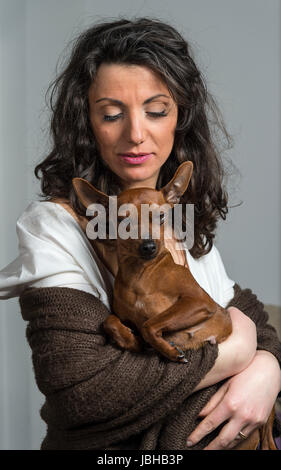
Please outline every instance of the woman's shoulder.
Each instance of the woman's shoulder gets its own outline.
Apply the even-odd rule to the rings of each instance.
[[[88,239],[81,227],[75,218],[60,204],[48,201],[32,201],[26,208],[17,220],[16,229],[20,248],[22,252],[31,253],[33,257],[37,253],[42,257],[44,253],[52,258],[69,258],[74,259],[79,263],[83,254],[86,259],[90,254],[93,251]]]
[[[82,225],[69,204],[65,201],[59,201],[49,200],[47,201],[32,201],[21,214],[17,221],[17,228],[18,232],[23,229],[27,232],[41,236],[50,232],[65,233],[66,228],[71,229],[71,231],[81,235],[81,230],[83,231]]]
[[[0,272],[0,298],[8,298],[18,296],[26,286],[43,287],[72,287],[87,291],[97,296],[109,307],[109,295],[111,295],[111,280],[107,278],[103,267],[97,257],[87,237],[73,216],[60,204],[47,201],[32,201],[18,218],[16,227],[19,247],[19,253],[17,258]]]
[[[200,258],[200,262],[203,264],[204,264],[209,267],[210,265],[214,270],[214,266],[215,267],[221,266],[222,262],[222,259],[219,250],[215,244],[213,244],[209,252],[205,255],[204,255]]]
[[[199,258],[193,258],[189,251],[188,252],[189,258],[194,266],[198,266],[198,268],[211,269],[212,271],[216,268],[221,265],[222,261],[221,256],[217,247],[213,244],[209,252]]]
[[[216,245],[213,244],[211,249],[208,253],[197,260],[199,265],[201,265],[204,270],[209,273],[212,277],[215,276],[218,278],[223,278],[227,277],[226,270],[219,250]]]
[[[56,219],[58,216],[59,205],[47,200],[41,201],[35,200],[30,202],[28,206],[23,210],[18,219],[19,222],[28,224],[31,221],[40,220],[44,220],[45,217],[54,218]]]
[[[209,294],[217,302],[224,307],[234,295],[233,287],[235,283],[228,275],[221,257],[219,249],[213,244],[211,250],[205,255],[196,260],[189,254],[189,264],[191,272],[197,281]]]

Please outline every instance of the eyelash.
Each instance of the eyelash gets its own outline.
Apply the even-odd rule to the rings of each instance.
[[[106,121],[114,121],[118,119],[121,115],[123,113],[121,113],[114,116],[106,115],[103,116],[103,120]],[[167,113],[163,112],[158,112],[160,113],[154,112],[148,112],[149,115],[154,118],[163,117],[167,116]]]

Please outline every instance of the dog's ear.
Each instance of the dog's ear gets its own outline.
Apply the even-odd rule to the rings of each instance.
[[[85,179],[76,177],[72,179],[72,184],[79,201],[83,204],[86,209],[92,204],[99,204],[103,205],[107,210],[109,202],[109,196],[102,192],[97,189],[86,180]]]
[[[90,213],[85,214],[91,216],[96,214],[95,208],[99,210],[99,208],[91,207],[91,205],[96,204],[102,205],[106,212],[106,224],[105,228],[106,232],[106,238],[91,237],[89,231],[86,231],[88,238],[97,242],[106,243],[107,248],[116,249],[116,240],[108,238],[110,227],[109,229],[109,224],[113,222],[111,222],[109,206],[109,201],[110,197],[101,191],[97,189],[86,180],[85,179],[76,177],[72,179],[73,187],[78,198],[85,208],[88,209]]]
[[[161,190],[164,198],[168,203],[176,204],[180,202],[180,197],[184,194],[187,188],[191,178],[193,170],[193,164],[190,160],[182,163],[178,168],[174,176],[170,182],[165,185]]]

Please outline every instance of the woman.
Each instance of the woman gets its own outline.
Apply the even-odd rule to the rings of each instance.
[[[27,335],[32,351],[37,384],[47,399],[40,413],[48,426],[48,432],[41,449],[183,449],[187,448],[212,449],[230,449],[267,420],[280,389],[280,346],[274,329],[269,325],[261,304],[249,290],[242,290],[227,276],[219,254],[213,243],[217,220],[227,214],[227,196],[222,186],[223,172],[218,150],[213,140],[209,122],[211,116],[221,134],[228,138],[213,100],[208,93],[200,73],[190,54],[187,43],[174,28],[155,19],[141,18],[134,21],[125,19],[97,24],[80,35],[74,47],[69,63],[55,82],[51,97],[53,147],[51,152],[35,170],[36,177],[41,170],[43,201],[32,202],[18,221],[17,227],[21,245],[21,255],[0,273],[2,299],[19,295],[23,318],[29,321]],[[195,241],[191,250],[176,251],[172,242],[169,247],[176,263],[186,263],[197,281],[221,306],[228,307],[233,323],[233,333],[220,345],[207,345],[199,351],[187,353],[188,365],[170,363],[155,353],[132,354],[108,344],[101,329],[102,321],[110,312],[112,287],[117,268],[115,255],[98,245],[91,245],[85,234],[88,219],[73,190],[72,177],[82,177],[107,194],[116,195],[125,189],[144,186],[159,189],[170,180],[179,164],[190,159],[194,166],[194,173],[188,189],[181,202],[195,204]],[[150,156],[145,158],[135,156],[144,153]]]

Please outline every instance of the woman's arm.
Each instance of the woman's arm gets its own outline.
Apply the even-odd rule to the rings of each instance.
[[[170,435],[171,423],[177,414],[190,415],[190,408],[196,416],[211,394],[193,394],[194,388],[214,365],[218,350],[217,345],[208,344],[196,351],[190,350],[185,354],[189,362],[182,364],[172,362],[163,357],[156,351],[144,351],[138,354],[122,350],[109,342],[104,333],[103,323],[110,312],[98,298],[88,293],[76,289],[60,287],[26,289],[19,299],[23,319],[28,322],[26,334],[31,350],[36,382],[40,390],[47,398],[41,410],[41,416],[51,430],[44,442],[43,449],[57,449],[58,441],[61,449],[73,449],[72,431],[75,434],[85,433],[85,438],[77,443],[77,449],[89,448],[99,449],[118,444],[122,441],[127,447],[127,440],[136,437],[137,441],[148,438],[149,443],[153,432],[155,442],[159,441],[163,448],[185,448],[185,436],[193,430],[192,419],[184,432],[179,432],[177,422],[172,425],[176,427],[170,438],[164,431]],[[152,447],[139,447],[144,450]],[[138,442],[136,446],[145,445]]]
[[[248,366],[255,356],[257,345],[257,335],[255,323],[247,316],[237,308],[233,307],[229,307],[228,310],[231,317],[233,330],[230,336],[223,342],[218,345],[218,356],[214,365],[210,371],[206,375],[195,388],[194,391],[202,389],[219,382],[240,372]]]

